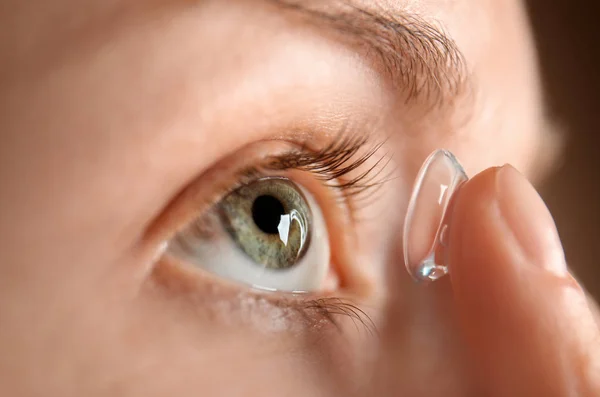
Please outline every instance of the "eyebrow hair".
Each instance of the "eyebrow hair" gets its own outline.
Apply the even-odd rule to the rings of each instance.
[[[439,28],[415,15],[400,11],[392,12],[381,9],[374,10],[362,8],[346,0],[331,2],[317,1],[318,6],[313,6],[313,1],[291,0],[268,0],[273,4],[288,10],[295,11],[307,21],[320,27],[324,26],[340,33],[360,46],[369,54],[373,54],[384,72],[391,80],[395,88],[401,88],[407,102],[422,98],[433,107],[445,105],[453,98],[470,90],[466,63],[463,55],[453,40]]]

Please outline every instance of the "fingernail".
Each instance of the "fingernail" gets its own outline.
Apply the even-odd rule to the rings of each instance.
[[[567,271],[563,250],[554,220],[543,200],[528,180],[512,166],[506,164],[498,171],[496,183],[500,210],[504,219],[518,242],[529,263],[543,268],[560,276],[566,275]]]

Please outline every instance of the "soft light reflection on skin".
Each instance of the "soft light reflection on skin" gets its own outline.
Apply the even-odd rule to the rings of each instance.
[[[320,317],[307,316],[291,299],[253,292],[163,260],[155,261],[161,239],[143,235],[187,184],[197,181],[207,191],[226,180],[199,176],[252,143],[271,138],[328,140],[351,120],[368,122],[378,136],[389,138],[384,149],[392,155],[397,173],[368,205],[356,207],[355,238],[344,240],[344,226],[329,239],[341,273],[346,274],[345,288],[335,295],[352,299],[375,321],[382,332],[394,333],[405,354],[397,370],[396,396],[410,389],[463,397],[473,386],[464,372],[460,342],[454,331],[451,311],[442,298],[448,285],[442,282],[432,296],[425,297],[405,279],[393,290],[385,282],[386,267],[401,265],[400,234],[411,182],[424,158],[435,148],[446,147],[458,155],[470,175],[490,166],[510,162],[531,175],[538,171],[536,153],[544,152],[542,143],[548,141],[531,38],[520,1],[386,1],[382,7],[390,13],[411,12],[445,30],[464,55],[474,92],[448,100],[453,105],[432,113],[405,102],[400,88],[391,84],[369,57],[339,37],[263,1],[92,1],[49,0],[43,1],[6,1],[0,16],[0,71],[0,118],[2,125],[0,152],[0,375],[0,395],[57,396],[245,395],[332,396],[350,395],[372,377],[372,364],[377,358],[376,339],[352,319],[341,315],[337,328]],[[342,226],[348,217],[332,205],[321,209]],[[399,294],[392,302],[400,306],[392,318],[386,310],[387,298]],[[441,372],[437,382],[421,385],[423,380]],[[172,234],[157,224],[157,237]]]

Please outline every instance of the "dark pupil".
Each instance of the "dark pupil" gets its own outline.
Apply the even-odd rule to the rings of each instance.
[[[279,200],[272,196],[264,195],[256,198],[252,206],[252,215],[255,223],[264,233],[271,234],[277,234],[281,218],[285,213],[283,204]]]

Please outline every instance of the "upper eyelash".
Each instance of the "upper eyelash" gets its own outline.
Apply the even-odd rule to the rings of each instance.
[[[383,154],[376,162],[367,169],[345,181],[340,179],[358,169],[379,152],[384,145],[385,141],[375,144],[361,154],[364,149],[369,144],[370,136],[365,134],[348,134],[344,128],[337,135],[329,145],[317,151],[310,150],[306,144],[297,149],[282,155],[271,158],[262,167],[269,170],[278,171],[293,169],[314,173],[317,178],[331,187],[338,189],[342,194],[344,198],[355,197],[368,191],[375,190],[388,180],[390,174],[382,174],[387,168],[392,159],[387,154]]]

